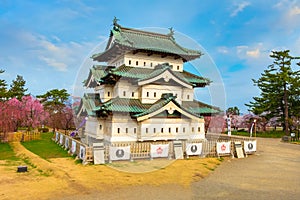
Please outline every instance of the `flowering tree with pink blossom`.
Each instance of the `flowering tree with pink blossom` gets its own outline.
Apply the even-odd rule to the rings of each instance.
[[[212,116],[206,116],[204,117],[205,123],[205,130],[208,134],[208,132],[213,133],[220,133],[225,132],[226,122],[226,116],[224,115],[214,115]]]
[[[42,124],[44,120],[49,116],[44,110],[42,104],[36,99],[31,96],[23,96],[21,102],[16,98],[8,99],[10,100],[0,102],[0,132],[4,133],[4,138],[6,138],[8,132],[13,132],[17,131],[20,126],[25,126],[29,129],[34,128]]]
[[[24,96],[22,97],[21,106],[22,116],[23,116],[21,125],[24,126],[28,127],[28,129],[34,128],[39,126],[43,124],[48,117],[49,115],[44,109],[43,105],[37,99],[33,97],[28,95],[29,96]]]
[[[0,117],[0,127],[1,127],[0,131],[4,132],[5,133],[11,131],[16,131],[22,117],[22,113],[20,111],[20,102],[18,99],[14,98],[11,99],[7,101],[1,102]]]

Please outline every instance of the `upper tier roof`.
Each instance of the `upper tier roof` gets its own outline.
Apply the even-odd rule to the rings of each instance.
[[[114,22],[114,26],[111,31],[109,40],[106,48],[104,52],[96,54],[92,56],[93,60],[96,60],[100,62],[106,62],[124,53],[135,51],[140,51],[147,52],[149,55],[155,53],[166,55],[174,56],[174,58],[181,58],[185,61],[193,60],[200,57],[203,54],[199,51],[188,49],[181,46],[175,41],[174,35],[174,31],[170,27],[170,34],[165,34],[157,33],[128,28],[122,27],[118,24]]]
[[[139,81],[143,81],[154,77],[159,75],[166,71],[168,71],[177,78],[183,82],[194,87],[204,87],[212,82],[209,79],[199,76],[190,73],[186,71],[180,72],[171,70],[171,66],[167,63],[163,64],[158,65],[153,69],[143,68],[126,66],[124,65],[117,68],[112,66],[105,66],[101,65],[93,66],[90,71],[88,79],[85,82],[85,86],[93,88],[98,84],[107,83],[116,80],[121,77],[126,78],[134,79],[139,82]]]

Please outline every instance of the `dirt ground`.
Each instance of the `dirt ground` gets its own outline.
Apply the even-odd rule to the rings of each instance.
[[[68,200],[79,199],[220,199],[299,199],[300,193],[300,145],[283,143],[278,139],[258,139],[258,150],[256,154],[243,159],[225,159],[219,167],[220,162],[216,159],[198,159],[171,161],[163,159],[150,161],[126,162],[115,162],[109,167],[101,165],[92,165],[84,166],[80,164],[75,164],[73,159],[69,158],[52,159],[48,161],[44,160],[28,151],[18,143],[14,143],[14,150],[22,157],[29,160],[29,173],[16,173],[16,166],[0,161],[0,199],[64,199]],[[146,173],[135,173],[143,169]],[[111,167],[122,169],[123,171],[116,170]]]
[[[216,168],[221,162],[215,158],[197,158],[186,160],[177,160],[177,161],[165,159],[144,160],[131,162],[127,161],[119,162],[114,162],[108,166],[102,165],[88,165],[76,164],[73,158],[58,158],[47,161],[34,154],[26,149],[19,143],[12,143],[12,147],[17,155],[22,158],[23,162],[10,163],[6,161],[0,161],[0,183],[1,187],[0,194],[0,199],[101,199],[140,199],[142,194],[143,199],[153,199],[157,198],[166,199],[170,197],[186,199],[186,196],[191,194],[190,185],[193,181],[198,181],[206,176]],[[24,173],[16,173],[17,166],[25,163],[28,168],[28,172]]]
[[[280,142],[280,139],[258,139],[258,152],[253,156],[249,157],[246,159],[236,159],[225,162],[219,167],[209,176],[203,180],[193,183],[191,188],[193,195],[193,199],[258,199],[276,199],[295,200],[300,198],[300,145]]]

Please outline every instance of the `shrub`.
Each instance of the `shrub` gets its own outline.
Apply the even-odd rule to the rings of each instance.
[[[44,132],[43,133],[49,132],[49,128],[38,128],[39,133],[40,132]]]

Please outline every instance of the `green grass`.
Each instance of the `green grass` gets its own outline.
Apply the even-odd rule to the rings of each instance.
[[[49,133],[51,132],[47,133],[42,133],[41,135],[41,139],[27,142],[22,142],[22,145],[30,151],[39,156],[42,158],[46,159],[55,158],[70,157],[70,155],[62,148],[59,145],[52,141],[53,133]]]
[[[281,138],[285,135],[284,131],[268,131],[264,132],[260,132],[254,133],[252,135],[254,138],[256,134],[256,137],[269,138]],[[250,133],[246,131],[232,131],[232,135],[246,136],[250,136]]]
[[[5,160],[16,161],[20,159],[18,158],[17,158],[12,148],[9,143],[0,143],[0,160]]]

